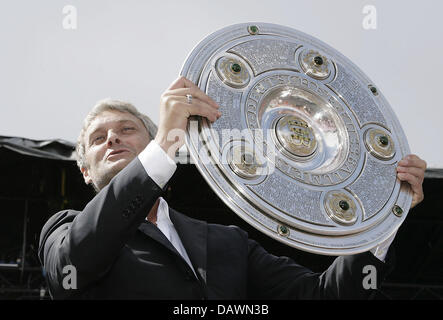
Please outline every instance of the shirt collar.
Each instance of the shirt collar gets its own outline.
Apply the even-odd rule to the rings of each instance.
[[[168,223],[168,224],[172,224],[172,221],[170,220],[169,213],[169,208],[167,202],[161,197],[159,197],[160,201],[157,211],[157,221],[164,221]]]
[[[157,226],[163,233],[170,242],[171,240],[171,231],[174,227],[172,221],[170,220],[169,213],[169,208],[167,202],[161,197],[159,197],[160,201],[157,211]]]

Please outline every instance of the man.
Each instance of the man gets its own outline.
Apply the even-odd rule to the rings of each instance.
[[[45,269],[52,298],[111,299],[237,299],[258,298],[275,299],[366,298],[372,293],[363,287],[363,268],[368,265],[376,267],[378,284],[388,273],[392,253],[385,252],[392,239],[369,252],[337,258],[324,273],[314,273],[285,257],[277,257],[270,254],[238,227],[210,224],[187,217],[169,207],[161,196],[164,187],[176,169],[173,159],[176,151],[183,143],[183,139],[176,141],[167,136],[171,132],[184,132],[190,115],[204,116],[213,122],[221,115],[215,102],[190,81],[180,76],[162,96],[158,133],[149,120],[129,104],[116,101],[105,101],[96,106],[86,119],[78,141],[78,163],[86,183],[92,184],[98,193],[82,211],[64,210],[52,216],[43,228],[40,238],[39,256]],[[426,163],[416,156],[410,155],[398,163],[398,179],[409,182],[414,193],[413,207],[423,199],[422,185]],[[67,283],[68,271],[75,270],[75,276]]]

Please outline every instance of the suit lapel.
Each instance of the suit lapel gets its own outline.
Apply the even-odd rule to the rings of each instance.
[[[184,246],[196,273],[201,280],[206,284],[206,272],[207,250],[207,223],[202,221],[196,220],[186,216],[170,208],[169,209],[170,218]],[[144,222],[137,228],[142,232],[161,244],[183,260],[182,256],[180,254],[171,243],[157,227],[149,222]]]
[[[175,254],[179,256],[181,259],[181,256],[177,251],[175,248],[162,232],[156,226],[151,223],[147,222],[143,222],[138,228],[139,230],[150,237],[164,246]]]
[[[178,212],[171,208],[169,210],[170,218],[185,248],[193,266],[200,279],[206,284],[206,272],[207,250],[207,223],[202,221],[196,220],[186,216]]]

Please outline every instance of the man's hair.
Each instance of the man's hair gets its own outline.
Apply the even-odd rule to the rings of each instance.
[[[85,134],[92,121],[100,114],[105,111],[114,110],[122,112],[126,112],[131,114],[142,121],[149,134],[151,139],[153,139],[157,132],[157,127],[149,117],[141,113],[131,104],[127,102],[107,98],[99,101],[96,104],[88,114],[85,119],[76,144],[77,164],[80,169],[85,168],[89,165],[86,163],[85,154]]]

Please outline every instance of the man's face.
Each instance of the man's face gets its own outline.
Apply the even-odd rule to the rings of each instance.
[[[112,110],[101,112],[92,122],[85,133],[85,153],[87,168],[81,168],[86,184],[92,183],[97,191],[100,190],[109,183],[112,178],[128,164],[146,147],[150,140],[149,134],[141,121],[130,113],[123,112]]]

